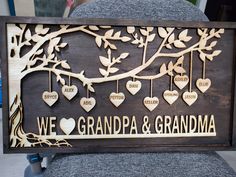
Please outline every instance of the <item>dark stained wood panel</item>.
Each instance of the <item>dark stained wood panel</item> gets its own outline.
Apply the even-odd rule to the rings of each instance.
[[[92,19],[29,18],[1,17],[1,54],[3,85],[4,153],[29,152],[140,152],[202,150],[232,150],[235,146],[235,33],[236,23],[202,22],[184,22],[166,21],[160,22],[128,20]]]

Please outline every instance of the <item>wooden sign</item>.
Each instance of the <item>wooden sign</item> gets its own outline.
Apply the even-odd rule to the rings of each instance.
[[[236,23],[190,22],[155,22],[128,20],[37,18],[19,18],[1,17],[1,51],[3,90],[3,108],[4,152],[11,153],[20,152],[24,153],[35,152],[137,152],[167,150],[232,150],[235,146],[236,135],[235,112],[235,32]]]

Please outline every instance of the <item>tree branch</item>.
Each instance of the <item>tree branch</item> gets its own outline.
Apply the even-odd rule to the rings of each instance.
[[[174,68],[178,65],[182,63],[180,62],[176,62],[175,65],[174,65],[164,72],[159,73],[155,75],[147,76],[136,76],[138,75],[134,76],[134,78],[144,80],[152,80],[157,79],[165,75],[174,70]]]
[[[198,47],[201,41],[200,39],[197,43],[186,49],[182,51],[174,53],[161,53],[160,52],[159,57],[172,57],[177,58],[183,56],[185,54],[190,52],[191,51],[196,50],[200,50],[198,49],[204,50],[204,48],[196,48],[194,47]],[[208,40],[214,37],[215,35],[215,33],[214,33],[210,35],[205,39]]]
[[[31,68],[27,70],[22,73],[22,78],[26,75],[32,72],[39,71],[50,71],[53,73],[61,75],[70,76],[79,79],[83,84],[84,85],[90,85],[95,84],[112,81],[119,80],[130,77],[133,77],[139,79],[151,79],[149,78],[155,79],[159,78],[167,73],[168,73],[168,71],[151,76],[138,76],[136,75],[145,69],[149,66],[159,57],[173,57],[175,58],[183,56],[185,54],[191,52],[189,51],[199,50],[198,45],[199,47],[200,40],[195,44],[188,48],[182,51],[175,53],[160,53],[167,40],[169,36],[173,31],[170,31],[165,39],[164,38],[158,49],[154,55],[148,59],[146,63],[135,68],[125,73],[120,74],[107,77],[90,78],[86,78],[83,74],[79,73],[75,73],[58,69],[50,68],[43,66],[39,66],[35,68]],[[215,36],[214,32],[205,39],[208,40]],[[174,66],[171,68],[168,70],[173,70]],[[203,48],[200,49],[203,50]]]
[[[81,31],[87,34],[91,35],[95,37],[101,37],[104,41],[109,43],[110,42],[106,39],[117,40],[117,38],[113,37],[107,37],[107,38],[103,36],[97,34],[86,29],[84,28],[87,26],[78,26],[80,27],[68,28],[70,29],[65,28],[61,28],[60,30],[52,32],[42,37],[42,39],[34,45],[34,47],[26,54],[21,58],[24,60],[28,60],[42,45],[47,41],[58,36],[66,33],[70,33],[74,32]],[[120,40],[122,40],[121,36],[119,39]]]
[[[57,69],[48,68],[43,66],[39,66],[35,68],[31,68],[27,70],[22,73],[22,78],[26,75],[32,72],[39,71],[50,71],[53,73],[63,75],[70,76],[79,79],[82,83],[86,85],[99,83],[113,81],[118,79],[119,80],[130,77],[139,77],[136,75],[152,64],[155,60],[155,59],[159,57],[160,52],[169,36],[172,32],[173,31],[170,31],[167,36],[162,42],[158,48],[157,52],[149,59],[148,59],[146,63],[128,72],[112,76],[107,77],[91,78],[87,78],[79,73],[74,73]]]

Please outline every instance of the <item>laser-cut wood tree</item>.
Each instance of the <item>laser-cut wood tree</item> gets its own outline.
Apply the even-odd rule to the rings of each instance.
[[[164,99],[171,105],[178,99],[179,95],[178,91],[173,89],[172,85],[174,77],[174,81],[178,88],[183,89],[189,82],[189,90],[183,94],[183,99],[188,105],[192,105],[197,99],[197,93],[192,90],[192,68],[193,52],[198,52],[203,65],[203,76],[196,83],[200,91],[204,93],[210,86],[210,80],[205,77],[205,70],[206,60],[212,61],[214,57],[219,55],[222,51],[213,49],[217,43],[217,39],[224,33],[224,29],[197,29],[197,33],[200,38],[193,44],[188,46],[188,43],[193,37],[188,35],[189,29],[179,30],[174,28],[154,27],[127,27],[127,34],[121,34],[121,31],[115,31],[111,26],[77,26],[61,25],[59,29],[55,31],[50,31],[50,28],[40,25],[36,25],[33,31],[25,24],[14,25],[16,24],[8,24],[7,28],[8,42],[9,80],[10,130],[10,139],[12,147],[22,146],[26,147],[39,145],[58,146],[64,145],[71,146],[65,139],[58,139],[53,143],[33,133],[25,133],[22,126],[23,118],[23,107],[21,99],[21,81],[27,75],[34,72],[49,72],[49,79],[51,74],[55,74],[59,83],[63,86],[63,95],[67,90],[64,76],[71,78],[80,80],[88,91],[95,92],[94,84],[100,84],[106,82],[113,81],[117,81],[117,91],[110,94],[110,101],[117,107],[124,101],[125,95],[118,90],[118,81],[127,78],[133,78],[133,80],[127,82],[126,87],[133,96],[140,90],[142,85],[140,80],[151,80],[151,96],[144,99],[144,104],[147,109],[151,111],[155,109],[159,102],[158,98],[152,96],[152,84],[154,80],[166,75],[170,75],[170,90],[165,91],[163,95]],[[68,43],[61,43],[62,34],[78,32],[87,34],[94,38],[97,47],[106,49],[107,56],[100,56],[98,57],[103,67],[98,69],[102,77],[92,78],[87,77],[84,70],[76,74],[70,70],[70,64],[65,60],[57,58],[56,52],[60,52]],[[119,64],[124,60],[128,60],[130,56],[128,51],[117,56],[113,56],[112,50],[118,50],[114,41],[120,41],[131,45],[135,45],[143,51],[142,60],[139,66],[129,71],[120,74],[116,74],[119,70]],[[140,73],[149,67],[155,61],[161,57],[165,57],[177,59],[169,62],[168,65],[164,63],[160,65],[160,72],[154,75],[148,76],[141,76]],[[49,92],[43,93],[43,100],[51,107],[57,100],[59,96],[50,89]],[[95,98],[87,98],[81,98],[81,105],[85,111],[89,112],[93,108],[96,103]],[[149,58],[147,58],[148,46],[155,40],[161,40],[160,46],[157,46],[155,53]],[[184,55],[190,53],[190,80],[187,75],[183,65]],[[75,94],[71,95],[65,95],[69,101],[77,93],[77,87],[73,86]],[[26,46],[30,48],[26,53],[22,54],[22,48]],[[83,104],[86,99],[93,104],[89,106]],[[181,49],[177,52],[171,52],[173,48]],[[97,34],[100,29],[104,31],[103,35]],[[164,48],[169,49],[170,52],[163,52]],[[47,49],[43,48],[43,45],[47,45]],[[133,89],[131,85],[136,85]]]

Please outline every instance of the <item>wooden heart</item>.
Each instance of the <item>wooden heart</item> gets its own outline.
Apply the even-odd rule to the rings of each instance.
[[[149,111],[153,111],[158,105],[159,103],[159,99],[156,97],[145,97],[143,101],[143,102],[145,106]]]
[[[110,98],[110,100],[113,104],[114,105],[117,107],[121,105],[121,103],[123,103],[125,99],[125,97],[124,93],[120,92],[118,93],[112,92],[110,95],[109,100]]]
[[[183,93],[183,100],[190,106],[197,100],[198,96],[198,95],[195,91],[189,92],[187,91]]]
[[[65,97],[69,100],[71,100],[73,97],[74,99],[74,97],[77,93],[78,92],[78,88],[74,85],[69,86],[65,85],[62,87],[62,92]]]
[[[180,76],[182,75],[176,75],[174,78],[174,82],[176,86],[180,89],[182,89],[188,84],[189,80],[188,76],[186,75]]]
[[[81,107],[87,112],[91,111],[94,107],[96,104],[96,100],[92,97],[88,98],[84,97],[82,99],[81,97],[80,103]]]
[[[178,99],[179,95],[179,94],[176,90],[170,91],[171,90],[166,90],[163,94],[164,99],[171,105],[172,104]]]
[[[53,91],[53,92],[44,91],[42,97],[42,98],[46,104],[47,103],[50,107],[51,106],[58,100],[58,96],[57,92]]]
[[[127,82],[126,85],[127,90],[133,95],[134,95],[140,90],[142,85],[140,81],[136,80],[138,81],[131,81],[131,80]]]
[[[75,126],[75,120],[72,118],[67,119],[63,118],[60,120],[60,127],[63,132],[67,135],[70,135],[73,130],[74,130]]]
[[[207,78],[208,79],[201,79],[201,78],[197,80],[196,83],[197,88],[203,93],[207,91],[211,85],[211,80]]]

